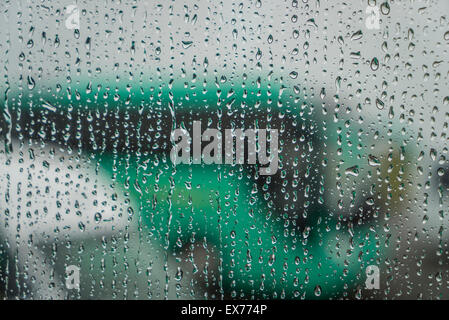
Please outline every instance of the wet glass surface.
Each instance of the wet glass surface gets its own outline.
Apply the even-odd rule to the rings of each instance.
[[[449,2],[442,0],[416,1],[369,0],[349,1],[297,0],[279,1],[119,1],[31,0],[0,3],[0,131],[3,143],[0,148],[0,299],[429,299],[448,299],[448,199],[449,177],[448,150]]]

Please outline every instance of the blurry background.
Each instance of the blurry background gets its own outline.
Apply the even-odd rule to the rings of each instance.
[[[447,157],[448,89],[449,2],[443,1],[326,1],[320,0],[266,1],[6,1],[0,4],[1,104],[0,130],[4,142],[0,150],[0,297],[8,299],[210,299],[235,298],[338,299],[449,298],[448,279],[447,217],[449,177]],[[271,128],[280,130],[280,169],[274,176],[259,176],[257,167],[246,165],[173,165],[169,159],[171,130],[181,127],[190,128],[196,119],[209,128]],[[366,269],[371,264],[380,269],[380,290],[365,289]],[[80,290],[66,288],[65,269],[72,265],[80,267]]]

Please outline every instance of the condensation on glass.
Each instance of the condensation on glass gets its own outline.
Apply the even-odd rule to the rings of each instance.
[[[448,106],[449,2],[442,0],[418,1],[369,0],[347,1],[300,0],[276,1],[159,1],[147,0],[105,1],[6,1],[0,3],[0,135],[0,299],[434,299],[449,298],[448,283]]]

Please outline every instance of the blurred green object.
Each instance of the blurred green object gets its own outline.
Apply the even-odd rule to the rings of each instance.
[[[344,298],[355,291],[358,296],[364,283],[366,266],[373,264],[378,265],[384,252],[380,250],[383,235],[367,225],[354,225],[349,219],[343,219],[324,205],[312,206],[304,230],[292,224],[288,224],[270,203],[272,195],[264,200],[265,192],[245,167],[218,165],[180,165],[173,167],[168,157],[170,129],[200,117],[226,119],[225,115],[238,118],[245,114],[250,126],[259,123],[259,116],[270,125],[279,125],[281,130],[285,130],[286,116],[294,126],[301,127],[311,136],[325,136],[337,139],[329,128],[325,131],[316,125],[310,104],[297,95],[284,93],[286,87],[278,82],[272,86],[256,86],[254,81],[249,86],[222,84],[212,80],[202,87],[184,87],[178,83],[165,86],[163,80],[158,83],[128,85],[129,90],[119,86],[115,90],[104,84],[87,82],[58,89],[59,95],[41,94],[22,95],[17,92],[10,92],[7,105],[14,117],[9,125],[14,132],[16,123],[22,123],[22,129],[17,135],[26,135],[73,149],[78,147],[97,161],[97,174],[109,176],[115,188],[126,193],[137,206],[130,208],[130,215],[139,219],[156,243],[169,255],[175,255],[185,246],[196,241],[218,248],[219,272],[218,285],[222,296],[228,295],[237,298]],[[298,139],[292,131],[283,140],[289,142]],[[317,159],[313,159],[307,166],[319,165]],[[144,137],[147,129],[151,129],[151,136]],[[272,114],[278,114],[275,123]]]
[[[318,217],[318,222],[309,232],[298,234],[293,227],[285,228],[263,199],[263,194],[239,167],[208,165],[179,165],[175,167],[165,159],[149,159],[124,156],[118,157],[109,155],[97,160],[119,186],[124,186],[141,208],[141,214],[155,241],[174,254],[187,243],[206,239],[208,243],[219,247],[221,264],[220,268],[222,277],[220,287],[224,292],[232,292],[232,297],[247,298],[336,298],[343,295],[347,288],[356,286],[363,280],[365,267],[375,263],[379,255],[379,240],[374,233],[365,228],[352,229],[326,218],[327,212],[314,212]]]

